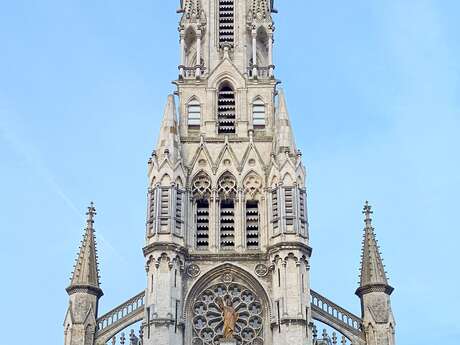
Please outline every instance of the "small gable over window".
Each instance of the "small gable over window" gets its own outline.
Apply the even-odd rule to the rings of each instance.
[[[265,104],[261,99],[256,99],[253,104],[252,107],[252,113],[253,123],[254,127],[259,127],[257,128],[265,127],[266,123]]]

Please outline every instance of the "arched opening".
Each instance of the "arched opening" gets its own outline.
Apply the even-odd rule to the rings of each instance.
[[[193,179],[192,186],[193,204],[196,228],[195,231],[195,245],[198,250],[207,250],[209,245],[209,211],[211,191],[211,182],[209,176],[203,172],[201,172]]]
[[[268,49],[269,38],[266,29],[262,26],[258,28],[257,33],[256,39],[257,51],[257,64],[259,67],[263,67],[268,66],[269,56],[269,47]]]
[[[188,102],[187,107],[187,120],[188,128],[192,130],[199,130],[201,123],[201,105],[199,101],[195,98],[192,99],[192,100]]]
[[[218,182],[219,207],[220,211],[220,248],[223,250],[233,250],[235,246],[235,204],[237,191],[236,186],[236,179],[231,173],[225,172],[220,178]]]
[[[235,94],[234,90],[230,84],[225,82],[220,87],[218,93],[218,107],[217,111],[218,131],[219,134],[228,134],[235,133],[236,109]]]
[[[255,129],[261,129],[265,128],[266,123],[266,119],[265,104],[262,99],[258,98],[253,102],[252,107],[252,115],[253,125]]]
[[[263,185],[261,177],[257,174],[251,171],[245,178],[243,183],[245,196],[246,200],[245,205],[245,223],[246,249],[253,250],[259,249],[260,239],[260,199]]]
[[[197,55],[197,36],[195,30],[191,27],[189,27],[186,32],[185,35],[185,65],[188,67],[194,67],[197,63],[196,59]]]

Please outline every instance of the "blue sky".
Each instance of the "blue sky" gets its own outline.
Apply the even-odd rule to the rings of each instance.
[[[277,77],[283,81],[291,117],[308,172],[312,258],[311,287],[357,314],[360,303],[353,293],[357,286],[362,232],[362,204],[367,198],[374,206],[376,231],[394,290],[392,301],[397,324],[397,341],[403,345],[458,344],[460,329],[457,319],[460,300],[458,209],[460,189],[460,43],[460,2],[452,0],[354,0],[348,1],[278,0],[275,58]],[[176,1],[102,1],[14,0],[0,3],[0,216],[1,328],[21,343],[58,344],[63,342],[62,322],[67,304],[66,288],[84,225],[85,206],[94,199],[98,210],[96,222],[104,296],[100,303],[102,312],[141,291],[145,286],[142,252],[145,219],[146,163],[156,139],[166,96],[174,89],[170,83],[177,75],[178,54]]]

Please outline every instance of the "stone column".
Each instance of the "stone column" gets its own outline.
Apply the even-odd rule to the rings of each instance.
[[[257,33],[255,29],[253,29],[252,32],[252,53],[253,67],[252,76],[253,78],[257,78],[258,74],[257,65]]]
[[[197,33],[196,49],[197,55],[196,67],[195,76],[198,80],[201,76],[201,46],[202,32],[200,28],[198,28]]]
[[[270,29],[268,43],[268,48],[269,54],[268,52],[269,62],[269,76],[272,77],[273,77],[274,72],[273,57],[273,33]]]
[[[180,72],[180,77],[184,77],[185,55],[185,32],[182,28],[182,30],[180,30],[180,64],[179,68]]]

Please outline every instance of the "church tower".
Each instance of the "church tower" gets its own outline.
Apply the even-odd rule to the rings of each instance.
[[[180,0],[179,40],[180,59],[174,93],[167,97],[156,147],[148,161],[147,214],[143,251],[146,277],[146,288],[102,315],[98,315],[98,303],[102,293],[99,283],[94,226],[95,206],[88,207],[86,230],[68,291],[69,305],[64,324],[65,345],[136,345],[373,345],[395,345],[394,332],[395,323],[390,304],[391,287],[388,282],[371,223],[371,206],[364,206],[365,222],[360,286],[356,292],[361,301],[362,317],[357,316],[310,288],[310,248],[307,206],[306,173],[300,152],[296,147],[285,94],[278,86],[273,58],[275,0]],[[330,337],[326,328],[319,334],[314,321],[334,329]],[[131,330],[127,339],[124,332],[135,324],[140,326],[139,334]]]
[[[311,249],[308,245],[308,231],[305,182],[305,173],[300,154],[295,145],[284,93],[277,90],[272,58],[274,26],[273,19],[273,0],[182,0],[179,29],[181,58],[175,96],[168,96],[157,146],[149,162],[148,209],[145,254],[147,277],[143,339],[145,345],[223,344],[225,327],[219,301],[233,308],[239,315],[229,343],[308,345],[310,320],[309,297],[309,263]]]

